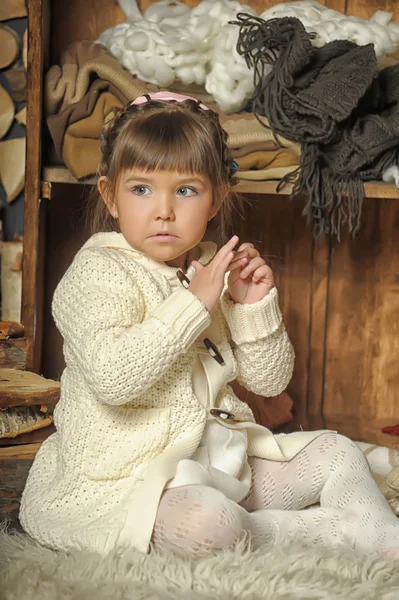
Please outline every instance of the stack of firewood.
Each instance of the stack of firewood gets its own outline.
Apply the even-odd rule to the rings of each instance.
[[[24,187],[25,171],[25,138],[5,139],[15,119],[22,124],[26,126],[26,107],[16,113],[15,104],[26,101],[27,40],[27,35],[25,31],[22,41],[17,34],[6,22],[11,19],[23,17],[27,15],[25,0],[0,0],[0,69],[3,73],[7,81],[8,92],[4,86],[0,86],[0,178],[6,193],[7,201],[12,202],[22,191]]]
[[[3,187],[6,202],[11,203],[23,192],[25,181],[25,141],[26,107],[27,55],[26,0],[0,0],[0,180]],[[1,302],[1,320],[21,321],[22,255],[22,238],[13,239],[13,232],[9,233],[7,242],[2,243]]]
[[[46,379],[36,374],[25,370],[26,340],[24,336],[24,328],[18,323],[0,321],[0,446],[38,442],[42,441],[54,431],[53,420],[53,411],[60,395],[60,382]]]

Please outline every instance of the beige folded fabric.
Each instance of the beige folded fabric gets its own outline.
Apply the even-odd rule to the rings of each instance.
[[[62,149],[62,157],[66,165],[75,177],[79,179],[87,176],[96,173],[99,163],[101,155],[101,135],[104,123],[111,113],[116,108],[124,106],[114,95],[108,92],[100,94],[91,114],[87,117],[75,122],[67,127],[63,140]]]
[[[123,106],[119,89],[115,94],[108,90],[115,91],[114,87],[98,79],[92,86],[86,95],[80,102],[68,107],[58,115],[54,115],[48,118],[48,124],[57,151],[74,176],[78,178],[83,178],[96,173],[101,154],[101,142],[100,137],[105,119],[115,107]],[[247,112],[242,120],[235,115],[225,116],[222,127],[226,126],[229,133],[228,144],[231,147],[238,143],[245,144],[248,134],[269,139],[262,139],[261,144],[269,148],[263,155],[255,153],[248,153],[238,159],[241,170],[237,173],[238,179],[255,180],[261,180],[280,179],[297,167],[299,159],[299,150],[298,146],[282,139],[280,141],[289,145],[287,148],[280,148],[272,138],[270,131],[265,129],[265,134],[257,129],[260,125],[253,115]],[[254,143],[260,144],[252,141],[247,148],[252,148]],[[145,85],[141,82],[136,82],[137,87]],[[140,94],[146,93],[147,89],[141,89]],[[261,167],[268,164],[268,168]]]
[[[274,142],[278,148],[273,132],[267,127],[268,123],[268,119],[263,119],[263,124],[260,123],[253,113],[244,112],[235,114],[227,115],[221,112],[219,108],[214,105],[210,106],[219,113],[220,122],[222,126],[228,134],[228,139],[227,143],[229,148],[233,149],[242,148],[250,144],[262,142]],[[280,136],[277,137],[281,147],[290,148],[298,157],[300,154],[300,149],[299,145]]]
[[[48,126],[57,152],[76,178],[84,178],[96,172],[101,153],[101,142],[100,137],[104,121],[113,109],[121,106],[141,95],[159,89],[133,77],[102,45],[91,42],[76,42],[69,47],[62,57],[61,64],[52,66],[46,76],[46,105]],[[219,113],[221,123],[228,135],[227,146],[234,150],[241,162],[239,178],[254,179],[273,179],[281,177],[280,173],[286,174],[289,166],[297,165],[300,153],[299,146],[283,138],[279,138],[280,147],[270,130],[258,121],[253,114],[245,112],[234,115],[225,115],[217,105],[208,102],[212,98],[206,97],[206,102],[209,107]],[[199,87],[179,88],[180,92],[194,95],[204,101],[205,96]],[[260,156],[251,153],[258,150],[274,152],[273,158],[263,160]],[[289,153],[281,152],[285,148]]]
[[[137,86],[136,79],[121,65],[117,59],[110,54],[103,45],[92,42],[85,41],[72,43],[61,57],[61,65],[55,65],[50,68],[45,77],[45,107],[47,115],[51,115],[61,111],[70,105],[81,100],[85,95],[95,77],[112,83],[126,99],[133,99],[142,93],[142,85]]]
[[[389,66],[391,66],[395,65],[399,63],[399,50],[394,53],[389,55],[383,55],[382,57],[378,58],[377,65],[377,70],[381,70]]]
[[[236,176],[239,180],[254,181],[279,180],[296,170],[299,165],[299,158],[292,149],[279,148],[272,150],[256,151],[240,157],[236,157],[235,159],[239,166]]]
[[[235,159],[239,167],[239,171],[260,170],[270,168],[291,167],[298,166],[298,156],[289,149],[281,148],[272,150],[266,151],[258,151],[250,153]]]
[[[275,168],[271,167],[266,169],[258,170],[242,171],[238,171],[235,175],[238,180],[249,181],[271,181],[275,180],[278,181],[282,179],[286,176],[295,171],[297,167],[279,167]]]
[[[92,114],[101,95],[106,92],[112,94],[115,99],[115,107],[124,106],[128,101],[114,85],[100,79],[96,79],[93,83],[83,98],[78,102],[68,106],[60,112],[47,118],[47,124],[54,143],[55,149],[59,157],[62,158],[62,149],[65,133],[68,127],[76,122],[86,119]],[[93,134],[97,134],[98,127]]]
[[[259,151],[264,151],[275,150],[279,148],[278,144],[274,141],[268,141],[262,142],[256,142],[250,143],[245,145],[240,148],[230,148],[233,158],[237,158],[242,157],[248,154]]]

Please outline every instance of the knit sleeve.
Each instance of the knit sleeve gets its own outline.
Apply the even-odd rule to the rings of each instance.
[[[226,289],[221,300],[223,312],[231,332],[234,345],[234,352],[238,366],[238,382],[250,391],[263,396],[277,396],[286,388],[292,376],[294,364],[294,350],[286,332],[278,302],[277,288],[273,288],[262,300],[253,304],[235,304],[231,299]]]
[[[171,367],[181,354],[188,350],[198,336],[210,324],[210,316],[204,306],[191,292],[181,287],[152,309],[149,315],[145,315],[145,304],[143,295],[137,283],[112,255],[101,249],[88,249],[78,255],[57,288],[53,300],[53,313],[56,324],[64,339],[65,356],[77,365],[92,390],[99,400],[107,404],[120,405],[134,401],[160,379]]]

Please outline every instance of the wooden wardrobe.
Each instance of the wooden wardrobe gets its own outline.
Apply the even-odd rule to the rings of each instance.
[[[285,322],[296,351],[296,367],[289,391],[295,402],[294,428],[313,429],[328,427],[358,440],[399,447],[399,438],[381,433],[382,426],[399,424],[399,190],[389,184],[373,183],[367,185],[361,233],[355,241],[345,234],[339,244],[335,239],[314,241],[302,216],[303,199],[291,200],[287,194],[276,194],[274,185],[266,182],[241,185],[240,189],[249,200],[245,210],[245,218],[236,223],[236,232],[243,238],[255,242],[261,252],[269,256],[276,275]],[[52,168],[50,161],[50,143],[43,120],[43,74],[50,64],[57,63],[63,50],[74,40],[95,40],[103,30],[126,19],[115,0],[28,0],[29,17],[27,152],[22,317],[28,339],[28,367],[47,376],[59,377],[63,366],[60,337],[52,321],[50,307],[54,288],[85,238],[82,216],[85,200],[92,186],[78,184],[66,169]],[[370,0],[324,0],[326,6],[350,14],[368,18],[378,9],[392,12],[399,22],[399,3],[395,0],[379,0],[378,6]],[[254,0],[247,2],[259,12],[275,4],[277,0]],[[142,11],[150,4],[150,0],[141,0]],[[197,4],[196,0],[186,0],[191,7]]]

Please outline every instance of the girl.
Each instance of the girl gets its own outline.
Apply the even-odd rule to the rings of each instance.
[[[99,201],[94,221],[97,232],[81,249],[56,290],[53,303],[54,318],[63,337],[66,368],[62,376],[61,397],[55,412],[56,433],[44,442],[32,466],[22,499],[20,519],[24,529],[41,543],[59,549],[77,547],[105,553],[114,548],[135,547],[145,553],[151,541],[157,546],[166,544],[192,551],[206,551],[230,547],[245,530],[250,532],[254,546],[290,536],[313,543],[346,544],[363,549],[399,553],[399,523],[372,478],[366,459],[354,443],[334,432],[324,431],[276,435],[255,423],[249,407],[235,396],[228,383],[236,379],[253,392],[271,397],[285,389],[292,375],[294,355],[282,321],[272,272],[251,243],[239,244],[235,235],[217,253],[214,244],[200,242],[210,221],[219,211],[224,224],[230,211],[229,189],[235,171],[217,115],[192,98],[161,92],[139,98],[118,113],[105,129],[98,183]],[[318,502],[320,506],[302,510]]]

